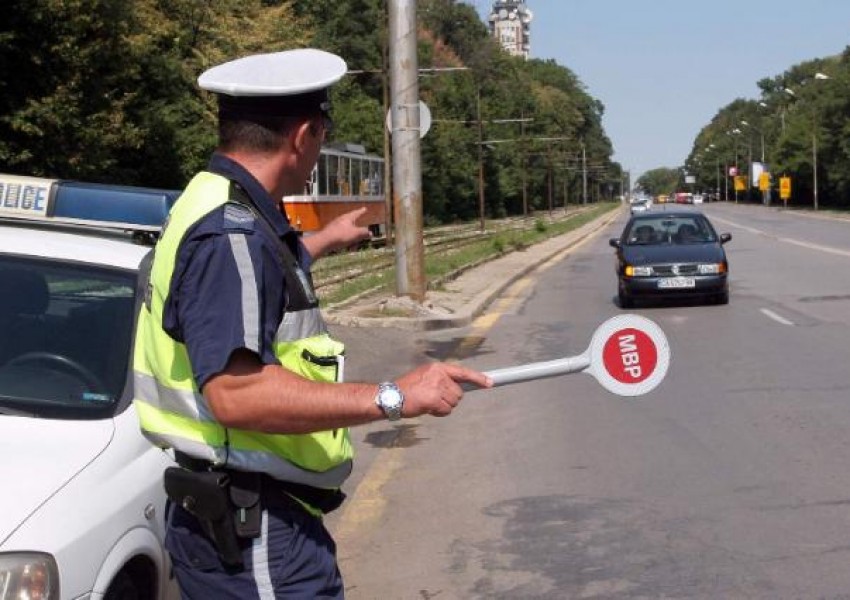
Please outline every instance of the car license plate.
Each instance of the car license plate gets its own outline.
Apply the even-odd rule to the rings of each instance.
[[[695,288],[695,279],[692,277],[672,277],[670,278],[663,278],[658,281],[658,287],[661,289],[672,289]]]

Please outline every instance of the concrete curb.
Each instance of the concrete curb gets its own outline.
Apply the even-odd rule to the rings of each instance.
[[[496,270],[502,262],[509,263],[508,268],[509,274],[502,277],[496,277],[491,284],[468,300],[456,311],[447,315],[429,315],[409,317],[364,317],[342,311],[337,313],[332,310],[324,314],[326,321],[331,324],[353,327],[389,327],[414,331],[432,331],[442,329],[466,327],[486,309],[506,288],[558,255],[567,252],[579,243],[600,231],[620,216],[621,210],[613,210],[573,231],[545,241],[523,251],[515,251],[481,265],[477,269],[490,268]]]

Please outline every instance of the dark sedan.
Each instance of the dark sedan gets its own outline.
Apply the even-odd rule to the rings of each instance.
[[[713,300],[719,304],[727,304],[729,299],[728,264],[723,245],[731,239],[731,233],[718,235],[709,221],[702,213],[695,211],[672,211],[661,213],[644,213],[633,215],[628,222],[620,238],[612,238],[609,243],[617,252],[618,297],[621,308],[630,308],[636,299],[700,297]]]

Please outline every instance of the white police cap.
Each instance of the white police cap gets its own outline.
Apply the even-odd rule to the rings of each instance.
[[[326,89],[341,79],[347,71],[347,65],[341,57],[328,52],[316,49],[296,49],[281,52],[251,55],[215,66],[202,73],[198,80],[198,85],[203,89],[228,96],[245,97],[278,97],[297,96]]]

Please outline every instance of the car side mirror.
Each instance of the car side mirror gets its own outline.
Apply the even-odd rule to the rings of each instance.
[[[609,241],[609,245],[614,248],[619,248],[620,246],[620,242],[619,238],[610,238]]]
[[[720,236],[720,241],[721,245],[724,244],[732,239],[732,235],[729,233],[722,233]]]

